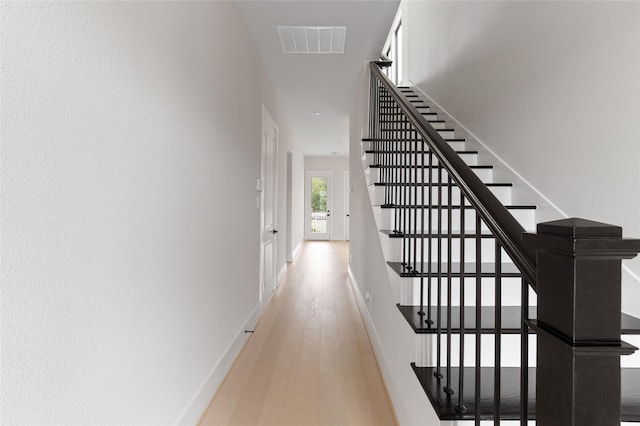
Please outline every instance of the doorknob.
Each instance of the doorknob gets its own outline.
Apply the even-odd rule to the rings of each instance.
[[[279,233],[278,232],[278,230],[275,229],[270,232],[273,234]]]

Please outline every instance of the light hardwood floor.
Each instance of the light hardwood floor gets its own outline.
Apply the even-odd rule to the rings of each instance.
[[[272,297],[255,329],[202,418],[199,425],[259,425],[279,426],[346,425],[397,425],[367,333],[347,277],[348,244],[343,242],[318,242],[305,242],[300,255],[290,267],[281,285]]]

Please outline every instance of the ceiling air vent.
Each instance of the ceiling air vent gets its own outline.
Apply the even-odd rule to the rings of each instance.
[[[327,27],[284,26],[277,27],[284,53],[291,54],[344,54],[347,26]]]

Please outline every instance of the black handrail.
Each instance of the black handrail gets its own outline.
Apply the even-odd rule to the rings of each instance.
[[[536,289],[536,271],[537,263],[535,250],[523,243],[522,236],[525,230],[513,216],[479,178],[420,113],[416,107],[406,100],[396,87],[380,69],[381,66],[390,66],[390,61],[386,58],[370,62],[370,68],[373,74],[380,80],[424,140],[429,142],[430,147],[436,154],[464,195],[470,202],[518,268],[534,289]]]
[[[392,65],[393,61],[383,54],[380,54],[379,60],[375,61],[372,61],[380,68],[386,68]]]

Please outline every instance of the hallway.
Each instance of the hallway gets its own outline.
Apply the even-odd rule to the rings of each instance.
[[[261,319],[201,420],[199,425],[290,425],[294,426],[329,425],[396,425],[395,419],[365,327],[347,277],[348,242],[305,242],[304,247],[266,308]]]

